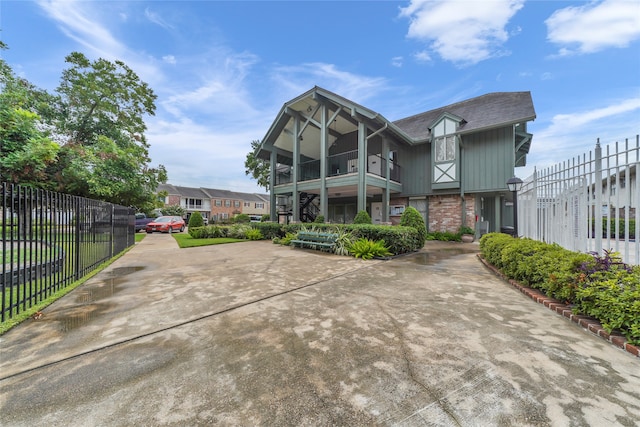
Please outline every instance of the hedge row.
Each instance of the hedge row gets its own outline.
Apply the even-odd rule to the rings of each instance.
[[[597,319],[607,331],[619,330],[631,344],[640,344],[640,267],[625,265],[615,253],[607,252],[602,256],[572,252],[554,244],[548,244],[528,239],[518,239],[502,233],[489,233],[480,238],[480,248],[483,257],[507,276],[527,286],[543,291],[548,296],[572,304],[574,313],[588,315]]]
[[[303,229],[311,229],[323,232],[331,232],[340,230],[351,234],[354,239],[364,238],[374,241],[383,240],[391,253],[395,255],[416,251],[423,247],[424,243],[421,239],[419,232],[413,227],[360,224],[311,224],[290,224],[286,225],[282,225],[280,237],[284,236],[288,233],[296,233]],[[251,225],[261,226],[261,223],[256,223]]]
[[[340,230],[351,233],[354,239],[365,238],[375,241],[383,240],[391,253],[395,255],[416,251],[422,248],[424,244],[418,231],[413,227],[354,224],[284,224],[265,222],[257,222],[243,225],[260,231],[264,239],[269,240],[283,237],[288,233],[296,233],[302,229],[330,232]],[[205,227],[189,228],[189,234],[194,238],[234,237],[239,235],[238,225],[232,226],[224,226],[210,225]]]
[[[630,239],[635,239],[635,233],[636,223],[635,219],[630,219],[626,222],[624,218],[621,218],[616,221],[615,218],[610,219],[606,218],[603,218],[602,223],[602,237],[608,237],[609,235],[613,238],[626,239],[626,227],[628,226]],[[592,220],[592,234],[595,229],[594,225],[596,220]],[[616,234],[616,227],[618,231]]]

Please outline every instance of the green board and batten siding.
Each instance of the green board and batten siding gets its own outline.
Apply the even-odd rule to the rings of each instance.
[[[402,183],[403,187],[402,196],[408,196],[423,195],[431,193],[431,183],[432,179],[431,174],[431,143],[424,143],[410,147],[403,147],[398,150],[398,159],[402,167]]]
[[[502,128],[463,136],[462,165],[462,170],[465,193],[470,192],[504,191],[506,187],[506,181],[513,176],[514,152],[515,154],[513,127],[504,127]]]

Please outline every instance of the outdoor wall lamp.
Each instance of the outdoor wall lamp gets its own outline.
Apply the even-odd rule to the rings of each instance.
[[[520,178],[514,176],[514,177],[510,178],[506,183],[507,187],[513,194],[514,219],[514,226],[513,237],[519,237],[518,228],[518,217],[517,206],[518,202],[517,195],[518,191],[522,188],[523,182]]]

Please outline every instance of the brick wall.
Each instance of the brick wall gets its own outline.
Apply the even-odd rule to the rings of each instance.
[[[440,232],[446,231],[457,232],[462,223],[462,205],[460,195],[443,195],[441,196],[433,196],[429,197],[429,219],[428,230],[431,232],[439,231]],[[475,198],[472,196],[466,196],[466,225],[475,228]]]

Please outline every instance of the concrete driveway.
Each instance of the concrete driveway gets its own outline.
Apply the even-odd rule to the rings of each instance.
[[[29,320],[0,338],[0,424],[5,426],[62,425],[175,426],[212,425],[317,426],[335,425],[462,426],[640,426],[640,360],[532,301],[487,271],[475,256],[477,244],[428,242],[421,252],[387,261],[365,261],[257,242],[179,249],[170,235],[150,235],[109,268],[45,310],[41,320]]]

